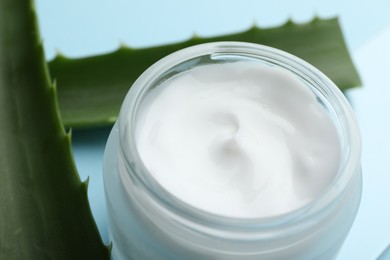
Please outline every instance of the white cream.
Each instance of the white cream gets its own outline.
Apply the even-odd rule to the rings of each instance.
[[[312,92],[293,74],[286,70],[254,62],[241,61],[232,63],[199,66],[166,81],[143,101],[138,117],[136,132],[137,147],[143,162],[155,179],[169,192],[190,205],[208,212],[231,217],[246,218],[268,217],[289,212],[300,207],[314,199],[324,190],[337,174],[340,157],[340,142],[335,126]]]

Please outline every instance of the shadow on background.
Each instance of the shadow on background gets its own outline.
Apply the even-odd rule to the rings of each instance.
[[[72,132],[72,144],[83,145],[93,145],[97,143],[101,144],[102,142],[106,143],[107,140],[109,135],[112,128],[112,126],[107,126],[109,127],[104,127],[89,129],[73,129]]]

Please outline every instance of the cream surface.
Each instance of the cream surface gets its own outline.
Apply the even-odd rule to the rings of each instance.
[[[242,61],[232,63],[205,65],[194,68],[180,74],[166,81],[146,98],[140,108],[136,130],[137,147],[143,162],[154,178],[169,192],[190,205],[208,212],[229,217],[248,218],[269,217],[289,212],[302,206],[319,196],[337,174],[340,158],[340,142],[335,126],[312,92],[293,74],[286,70],[254,62]]]

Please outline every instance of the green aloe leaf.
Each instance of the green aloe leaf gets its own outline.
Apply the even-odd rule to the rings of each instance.
[[[98,56],[78,59],[69,59],[60,55],[48,63],[52,77],[58,81],[58,95],[61,112],[65,125],[75,127],[88,127],[111,124],[116,120],[122,101],[129,88],[138,76],[151,65],[161,58],[177,50],[196,44],[215,41],[242,41],[265,44],[287,51],[311,63],[326,74],[343,90],[361,84],[358,74],[351,61],[337,19],[324,20],[316,18],[309,23],[303,24],[295,24],[290,21],[280,27],[268,29],[262,29],[254,27],[245,32],[210,38],[193,38],[185,42],[157,47],[141,49],[134,49],[123,47],[112,53]]]
[[[87,183],[81,182],[75,168],[70,148],[70,134],[65,133],[58,112],[56,100],[56,90],[50,81],[41,43],[39,38],[34,9],[32,1],[24,0],[0,0],[0,259],[109,259],[109,250],[103,245],[90,211],[87,196]]]

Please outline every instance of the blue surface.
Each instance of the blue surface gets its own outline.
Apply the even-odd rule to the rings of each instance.
[[[47,58],[52,58],[58,49],[67,56],[76,57],[107,52],[115,49],[122,43],[135,47],[142,47],[187,39],[194,33],[205,36],[229,33],[243,30],[255,23],[265,27],[279,25],[291,17],[298,22],[308,21],[314,15],[325,17],[339,16],[346,39],[352,55],[364,81],[364,88],[349,91],[348,95],[356,113],[361,127],[363,142],[363,195],[360,209],[352,229],[339,255],[338,260],[361,259],[376,259],[390,242],[390,145],[390,86],[388,76],[390,72],[390,1],[319,1],[285,1],[279,0],[267,1],[245,0],[236,1],[208,0],[187,1],[173,0],[157,1],[135,0],[87,0],[83,1],[69,0],[46,1],[36,0],[42,36],[45,44]],[[89,196],[93,213],[103,238],[108,243],[102,176],[102,161],[105,144],[110,128],[91,130],[73,131],[73,145],[76,163],[82,179],[90,177]],[[383,253],[381,260],[390,259],[390,253]]]

